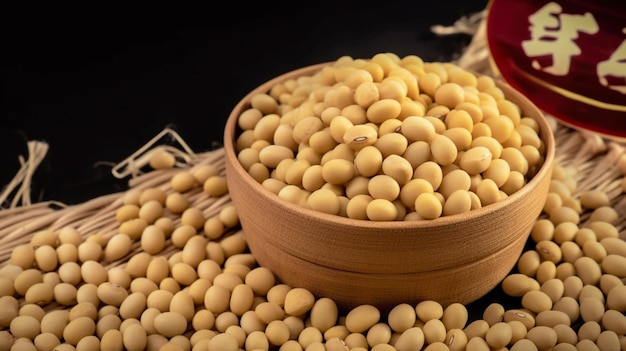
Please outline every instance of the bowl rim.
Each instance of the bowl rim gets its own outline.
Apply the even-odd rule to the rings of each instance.
[[[230,162],[231,170],[235,172],[242,181],[264,197],[289,211],[298,213],[305,220],[333,222],[339,225],[361,228],[388,230],[409,230],[419,228],[432,228],[459,225],[471,218],[487,216],[498,212],[532,191],[544,177],[549,177],[554,163],[556,146],[553,132],[543,112],[524,95],[502,80],[494,79],[498,87],[505,89],[505,97],[513,96],[515,100],[525,102],[524,114],[532,117],[539,124],[539,135],[545,146],[545,151],[542,165],[529,181],[520,189],[503,200],[465,213],[442,216],[435,219],[425,219],[413,221],[396,220],[390,221],[377,221],[351,218],[325,213],[294,204],[281,198],[258,182],[246,171],[238,160],[235,146],[238,127],[237,122],[239,116],[250,104],[251,98],[260,93],[266,93],[276,84],[294,77],[315,74],[334,62],[324,62],[303,67],[286,72],[267,81],[258,86],[244,96],[231,111],[227,120],[224,131],[224,139],[225,157],[235,162]]]

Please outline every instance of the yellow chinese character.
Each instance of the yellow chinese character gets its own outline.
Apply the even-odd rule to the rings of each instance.
[[[602,85],[626,95],[626,39],[620,45],[607,60],[600,62],[597,66],[597,73],[599,80]],[[611,76],[617,78],[622,78],[622,85],[610,84],[606,76]],[[622,32],[626,35],[626,28],[622,28]]]
[[[531,39],[522,42],[522,47],[527,56],[531,57],[552,56],[552,66],[542,67],[538,60],[533,60],[532,63],[533,68],[544,71],[551,74],[560,76],[565,75],[569,72],[571,57],[580,54],[581,50],[575,42],[578,37],[579,32],[594,34],[598,32],[599,28],[592,14],[587,12],[583,15],[562,14],[562,9],[560,5],[554,2],[550,2],[529,17]]]

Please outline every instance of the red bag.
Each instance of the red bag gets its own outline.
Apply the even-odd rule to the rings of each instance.
[[[623,0],[599,0],[595,1],[567,0],[544,1],[536,0],[492,0],[489,5],[486,25],[487,41],[495,69],[510,84],[529,98],[539,107],[565,124],[577,128],[584,128],[608,137],[620,139],[626,138],[626,15]]]

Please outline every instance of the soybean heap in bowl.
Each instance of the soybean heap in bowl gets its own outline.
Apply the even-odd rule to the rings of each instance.
[[[412,303],[429,299],[445,304],[472,302],[493,289],[514,267],[547,196],[554,154],[554,140],[547,121],[537,107],[512,88],[487,76],[477,75],[451,63],[425,62],[417,56],[400,57],[392,53],[379,53],[365,60],[344,56],[332,62],[305,67],[274,78],[251,91],[234,107],[225,127],[226,174],[232,200],[237,207],[248,246],[260,264],[269,268],[287,285],[307,288],[317,295],[334,299],[342,309],[368,303],[385,309],[403,302]]]

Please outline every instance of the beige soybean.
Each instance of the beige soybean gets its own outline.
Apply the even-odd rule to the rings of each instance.
[[[452,109],[464,101],[464,90],[460,85],[456,83],[447,82],[442,84],[435,90],[433,95],[434,99],[437,103],[445,106]]]
[[[277,104],[275,99],[271,95],[263,93],[260,93],[251,98],[251,108],[259,110],[262,114],[267,114],[275,112],[277,108]]]
[[[484,179],[490,179],[494,181],[499,188],[505,184],[509,177],[511,170],[508,162],[503,159],[493,159],[486,170],[482,174]]]
[[[322,167],[322,176],[325,181],[331,184],[345,184],[354,177],[355,171],[353,162],[343,159],[332,159],[325,163]]]
[[[381,152],[384,158],[392,154],[403,155],[406,151],[408,147],[408,140],[402,134],[398,133],[389,133],[380,136],[375,143],[374,146],[378,148]]]
[[[504,322],[497,322],[490,327],[485,336],[485,340],[491,348],[496,349],[502,348],[509,344],[512,338],[512,331],[511,327],[508,323]]]
[[[543,261],[550,261],[556,264],[560,262],[562,257],[562,253],[560,248],[558,244],[553,241],[547,240],[543,240],[538,242],[535,246],[535,250],[539,253],[540,256]]]
[[[127,255],[130,251],[132,246],[132,240],[127,234],[121,233],[117,233],[112,236],[109,240],[104,250],[104,259],[109,262],[112,262],[120,259]]]
[[[561,206],[553,209],[550,214],[549,218],[555,225],[559,225],[560,223],[569,222],[576,224],[580,223],[580,216],[575,210],[570,207],[565,206]]]
[[[582,246],[587,242],[592,241],[596,241],[597,237],[594,231],[589,228],[584,228],[584,227],[575,232],[574,242],[579,246],[580,255],[578,256],[585,256],[582,252]]]
[[[488,322],[483,319],[476,319],[468,324],[463,330],[466,335],[468,340],[474,337],[484,338],[490,326]]]
[[[560,299],[563,296],[565,288],[563,281],[557,278],[552,278],[554,279],[549,279],[541,284],[540,291],[544,292],[549,296],[553,303]]]
[[[260,118],[255,125],[253,129],[253,133],[255,140],[262,140],[271,141],[276,129],[280,123],[280,116],[275,113],[269,113]],[[255,99],[257,96],[261,96],[256,94]]]
[[[527,333],[527,329],[526,327],[522,322],[518,321],[512,321],[508,322],[505,323],[508,323],[511,329],[512,333],[510,344],[513,344],[520,340],[525,338]]]
[[[424,323],[432,319],[440,319],[443,315],[444,308],[439,302],[432,300],[425,300],[418,303],[415,308],[417,317]]]
[[[608,296],[610,291],[615,287],[619,287],[624,286],[624,282],[618,277],[614,275],[610,274],[603,274],[600,280],[599,285],[600,288],[607,297],[607,302],[608,300]]]
[[[140,207],[139,212],[139,218],[144,219],[147,224],[151,224],[163,215],[163,211],[164,211],[162,203],[156,200],[150,200],[145,203]]]
[[[68,283],[61,283],[54,286],[53,291],[53,300],[62,305],[68,306],[72,305],[76,303],[78,288],[77,290],[76,286]]]
[[[310,315],[309,316],[311,325],[319,330],[324,333],[330,328],[336,325],[339,316],[339,312],[337,304],[331,299],[322,297],[317,299],[314,303],[310,311]]]
[[[594,285],[599,282],[602,274],[602,269],[600,265],[596,261],[589,257],[583,257],[577,258],[574,264],[576,268],[577,274],[582,280],[583,284],[589,284]]]
[[[472,206],[472,199],[468,190],[459,189],[451,193],[447,198],[443,206],[442,215],[447,216],[465,213],[470,211]]]
[[[318,189],[311,192],[306,201],[307,207],[308,207],[319,212],[331,214],[338,214],[340,209],[339,200],[337,196],[332,190],[323,188],[322,189]]]
[[[346,315],[345,324],[350,332],[357,333],[364,332],[372,326],[379,322],[381,315],[380,310],[373,305],[363,304],[365,305],[360,305],[350,310]]]
[[[381,344],[387,344],[390,342],[392,333],[391,329],[387,323],[379,322],[368,329],[366,335],[366,339],[368,343],[371,347]]]
[[[472,181],[470,175],[464,171],[460,169],[454,169],[444,174],[442,181],[437,191],[447,198],[456,190],[470,190],[471,185]]]
[[[435,134],[432,138],[430,142],[430,146],[431,154],[435,161],[439,164],[443,166],[450,165],[456,160],[458,153],[457,147],[451,139],[441,134]]]
[[[368,194],[368,184],[370,179],[367,177],[359,175],[354,177],[345,187],[345,196],[350,199],[358,195],[364,194]]]
[[[467,129],[460,127],[454,127],[445,130],[442,134],[452,140],[456,147],[458,151],[457,157],[461,158],[462,154],[468,150],[471,144],[472,138],[471,132]]]
[[[62,264],[58,269],[59,277],[62,282],[69,283],[75,285],[79,283],[82,279],[80,269],[80,265],[75,262],[71,261]]]
[[[606,306],[610,309],[619,311],[624,312],[626,311],[626,285],[616,285],[611,288],[606,295]],[[615,279],[619,282],[618,278]]]
[[[87,317],[91,319],[96,319],[98,314],[97,306],[89,302],[78,302],[77,304],[71,307],[69,313],[68,318],[70,322],[78,318],[83,317]]]
[[[327,329],[326,330],[323,334],[325,340],[329,340],[335,338],[337,338],[343,341],[350,335],[350,333],[346,327],[344,327],[346,326],[341,324],[337,324]]]
[[[49,246],[56,247],[58,239],[55,231],[51,230],[41,230],[32,234],[30,241],[30,245],[36,248],[42,246]]]
[[[401,102],[407,95],[408,91],[407,82],[406,82],[398,76],[391,76],[389,71],[389,75],[385,78],[378,84],[378,88],[380,95],[380,100],[387,99],[392,99],[396,101]],[[400,71],[396,69],[396,72]]]
[[[143,277],[139,277],[132,280],[130,287],[129,293],[140,292],[147,296],[152,292],[159,289],[159,286],[154,282],[147,278]]]
[[[619,213],[615,208],[608,206],[602,206],[593,210],[588,219],[589,222],[596,222],[596,221],[609,223],[613,224],[617,223],[620,217]]]
[[[49,245],[45,245],[34,248],[34,258],[36,266],[43,272],[50,272],[56,269],[58,264],[58,260],[55,248]]]
[[[515,297],[522,297],[527,293],[533,290],[532,278],[524,274],[520,273],[514,273],[509,275],[504,278],[501,284],[502,289],[507,295]]]
[[[491,349],[488,343],[482,338],[476,337],[472,337],[474,338],[468,339],[468,342],[466,346],[466,351],[487,351],[491,350]]]
[[[375,147],[370,145],[366,146],[359,150],[355,157],[354,162],[356,169],[360,175],[367,177],[375,176],[379,171],[382,167],[383,159],[382,153]]]
[[[172,337],[177,335],[181,335],[186,331],[188,322],[184,315],[176,312],[164,312],[157,315],[154,319],[154,327],[158,333],[164,336],[168,337]]]
[[[42,319],[46,312],[43,307],[37,304],[31,303],[25,303],[19,308],[18,313],[18,315],[26,315],[31,316],[35,318],[39,321]]]
[[[27,338],[32,340],[36,336],[40,333],[40,322],[35,317],[26,315],[18,315],[11,319],[7,329],[10,331],[11,335],[15,338]]]
[[[452,329],[447,332],[446,337],[443,343],[445,344],[450,351],[458,351],[465,350],[467,345],[468,340],[467,336],[462,329]]]
[[[135,240],[140,238],[141,234],[144,229],[148,224],[145,219],[141,218],[134,218],[124,222],[120,224],[119,233],[127,234],[131,239]],[[100,254],[98,251],[102,251],[102,248],[100,246],[99,250],[85,242],[79,246],[79,258],[83,261],[91,259],[95,260],[99,258]],[[81,257],[82,254],[89,254],[89,257]]]
[[[360,150],[368,146],[374,146],[378,138],[378,134],[377,130],[370,125],[366,124],[358,124],[352,126],[345,131],[343,135],[343,142],[348,145],[354,150]]]
[[[580,316],[583,321],[587,322],[591,321],[596,322],[600,322],[605,311],[604,302],[598,299],[594,298],[585,298],[580,301]]]
[[[159,188],[146,188],[141,190],[137,200],[137,205],[141,206],[149,201],[155,200],[164,205],[166,197],[166,194],[164,190]]]
[[[422,328],[424,333],[425,342],[429,344],[436,342],[444,342],[446,335],[446,328],[443,322],[439,319],[431,319],[424,323]]]
[[[368,203],[374,199],[370,195],[360,194],[350,199],[349,200],[346,207],[346,215],[348,218],[359,219],[368,219],[366,210]]]
[[[539,350],[548,350],[556,345],[557,341],[557,335],[555,331],[551,327],[543,326],[536,326],[528,330],[527,337],[530,340],[536,345]]]
[[[398,219],[398,209],[395,204],[391,201],[387,199],[381,198],[375,198],[367,204],[366,209],[366,214],[368,219],[374,221],[392,221]]]
[[[411,305],[407,303],[402,303],[393,307],[389,312],[387,318],[387,322],[394,332],[401,333],[410,328],[414,326],[417,319],[415,308]]]
[[[531,311],[523,309],[512,309],[506,311],[503,317],[503,321],[505,322],[518,321],[522,323],[529,329],[533,328],[535,325],[535,320],[534,315]]]
[[[536,325],[541,326],[546,326],[554,328],[557,325],[565,325],[570,326],[572,322],[570,316],[565,312],[557,310],[549,310],[543,311],[538,313],[535,317]]]
[[[107,273],[106,269],[100,262],[91,260],[84,262],[81,266],[81,274],[84,282],[93,284],[98,285],[106,281],[108,277],[107,278]]]
[[[432,161],[425,161],[419,165],[415,168],[413,178],[418,179],[423,179],[427,181],[432,185],[433,189],[437,189],[441,185],[443,178],[443,172],[440,166],[436,162]]]
[[[374,82],[370,81],[363,81],[354,88],[354,99],[357,104],[363,108],[367,108],[380,99],[380,95],[378,87]],[[372,77],[370,73],[369,75],[370,79]]]
[[[115,329],[110,329],[105,332],[101,337],[100,346],[102,350],[123,350],[124,344],[122,331]]]
[[[536,250],[528,250],[523,252],[520,256],[516,265],[519,272],[520,273],[526,276],[531,277],[535,276],[538,269],[541,263],[541,258]],[[516,279],[515,277],[510,279]],[[522,277],[518,279],[523,279]],[[531,236],[532,238],[532,231]]]
[[[124,329],[122,333],[122,338],[123,344],[125,349],[131,351],[135,351],[143,350],[146,348],[148,340],[147,339],[147,334],[144,328],[139,324],[133,324]]]
[[[254,311],[259,319],[266,324],[276,320],[282,320],[285,316],[285,310],[280,306],[273,302],[265,301],[258,304],[254,307]]]
[[[409,116],[402,120],[400,132],[411,142],[418,141],[430,142],[435,135],[435,128],[433,124],[427,119],[423,117],[419,116]]]
[[[420,349],[424,346],[425,342],[425,337],[422,329],[418,327],[411,327],[401,333],[399,337],[395,340],[394,347],[399,351],[404,351]]]
[[[597,241],[590,240],[585,242],[582,247],[582,251],[584,255],[593,259],[597,262],[602,262],[605,257],[607,256],[607,252],[605,247],[601,243]]]
[[[134,204],[126,204],[118,208],[116,212],[116,218],[118,222],[118,223],[122,223],[128,220],[138,218],[139,216],[139,211],[140,207]]]
[[[33,339],[33,343],[37,348],[39,350],[54,350],[57,346],[61,344],[60,339],[56,335],[49,333],[42,333],[38,335]]]
[[[580,230],[591,231],[584,228],[579,228],[577,224],[572,222],[563,222],[555,225],[554,234],[554,241],[560,244],[562,244],[568,241],[575,241],[577,236]]]
[[[403,156],[393,154],[388,156],[383,160],[382,165],[382,169],[383,173],[393,178],[399,185],[403,185],[407,183],[413,176],[413,168],[409,161],[402,157]]]
[[[403,205],[409,209],[415,209],[415,203],[417,198],[420,194],[427,193],[434,193],[434,189],[431,183],[427,180],[419,178],[416,178],[411,180],[401,187],[400,191],[399,198]]]
[[[461,155],[459,166],[469,174],[478,174],[483,172],[488,169],[491,163],[493,156],[491,152],[487,147],[483,146],[476,146],[470,148]]]
[[[41,283],[36,283],[29,287],[24,296],[24,301],[29,304],[45,305],[49,303],[53,300],[54,296],[54,287],[48,283],[40,282]]]
[[[226,311],[229,307],[230,303],[230,299],[231,293],[229,289],[223,286],[219,285],[212,285],[206,292],[204,300],[204,307],[216,314]]]
[[[384,174],[380,174],[371,178],[368,183],[367,186],[368,193],[375,199],[383,199],[391,201],[395,200],[399,196],[401,188],[399,183],[392,177],[388,175]]]
[[[510,351],[537,351],[539,350],[537,346],[534,342],[528,339],[520,339],[511,346]]]
[[[541,285],[547,281],[556,277],[557,268],[555,263],[551,261],[542,261],[538,269],[534,280]]]
[[[626,332],[626,316],[620,312],[615,310],[607,309],[604,314],[601,321],[602,326],[607,330],[615,331],[618,335],[624,335]]]
[[[96,329],[96,325],[94,319],[84,316],[86,317],[79,317],[75,319],[70,321],[66,326],[63,331],[63,338],[68,344],[76,345],[81,339],[94,333]]]
[[[394,99],[387,98],[383,98],[371,104],[367,109],[366,115],[368,120],[371,122],[379,124],[386,120],[398,117],[401,111],[401,106],[399,101]]]
[[[600,266],[603,273],[610,274],[623,278],[626,278],[626,257],[618,254],[610,254],[602,259]]]
[[[402,155],[406,159],[410,162],[414,169],[426,162],[430,160],[431,154],[431,148],[430,144],[424,141],[411,142],[411,143],[407,145],[406,149]],[[437,167],[441,168],[442,167],[434,161],[433,162]]]
[[[619,232],[616,227],[612,224],[608,222],[600,221],[594,221],[592,222],[586,223],[585,227],[592,230],[596,235],[597,240],[601,241],[606,238],[615,238],[619,237]]]
[[[446,330],[457,329],[461,329],[465,327],[468,321],[469,317],[469,313],[465,305],[460,303],[450,303],[444,310],[441,319],[442,322],[446,328]]]
[[[494,325],[495,323],[502,322],[505,310],[503,305],[494,302],[489,304],[485,309],[482,314],[482,319],[486,321],[490,326]]]
[[[58,246],[56,250],[59,265],[63,265],[64,263],[71,262],[78,262],[78,247],[71,243],[63,243]]]

